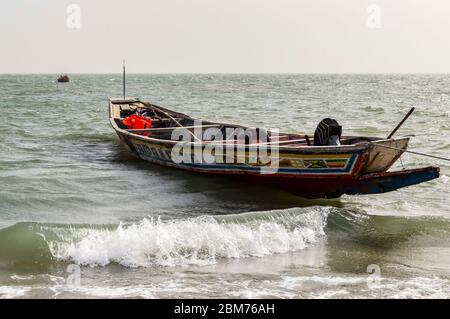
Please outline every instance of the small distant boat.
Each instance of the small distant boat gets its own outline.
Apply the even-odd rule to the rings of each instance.
[[[65,83],[70,82],[70,79],[68,75],[66,74],[62,75],[60,75],[57,80],[58,83]]]
[[[109,115],[111,125],[123,143],[141,159],[157,164],[205,174],[222,175],[240,179],[247,183],[263,184],[287,191],[306,198],[336,198],[342,195],[369,194],[384,193],[439,178],[439,167],[427,167],[394,171],[388,171],[407,149],[409,137],[390,138],[406,118],[397,127],[388,138],[360,136],[339,136],[339,143],[332,145],[313,145],[307,134],[277,133],[263,129],[253,129],[267,132],[268,141],[231,139],[226,132],[252,129],[244,126],[206,121],[199,122],[190,116],[149,103],[145,103],[138,100],[111,99],[109,103]],[[180,147],[180,140],[173,137],[176,129],[192,139],[181,143],[186,148],[191,151],[186,162],[177,159],[179,148],[174,152],[174,147]],[[226,138],[217,141],[204,137],[206,130],[213,129]],[[234,150],[230,161],[226,161],[224,153],[214,149],[218,145],[227,150]],[[277,169],[267,174],[268,164],[262,157],[271,158]],[[206,150],[212,155],[207,162],[201,159]],[[130,127],[133,118],[140,126]],[[194,160],[200,154],[200,160]]]

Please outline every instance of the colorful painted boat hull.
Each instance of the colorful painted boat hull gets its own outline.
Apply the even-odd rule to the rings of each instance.
[[[386,172],[402,154],[407,147],[409,139],[403,138],[386,140],[380,139],[372,142],[346,146],[332,147],[280,147],[275,154],[268,152],[267,157],[271,159],[270,164],[261,164],[259,149],[256,153],[252,153],[250,147],[235,150],[233,161],[226,161],[222,153],[212,152],[209,161],[205,160],[204,156],[208,143],[189,143],[189,156],[187,161],[177,161],[174,148],[179,141],[159,139],[148,134],[144,135],[119,128],[113,114],[119,114],[114,108],[114,102],[110,102],[110,117],[111,123],[119,137],[128,148],[141,159],[156,164],[211,175],[223,175],[251,183],[262,184],[282,189],[303,197],[314,198],[335,198],[345,194],[375,194],[387,192],[431,180],[439,176],[439,168],[432,167],[396,172]],[[251,161],[252,155],[256,154],[255,159]]]
[[[282,189],[296,195],[306,198],[337,198],[343,195],[363,195],[384,193],[432,180],[439,177],[439,168],[435,167],[424,168],[405,170],[393,172],[376,173],[365,175],[355,179],[329,178],[313,178],[291,179],[282,178],[274,176],[258,177],[256,178],[247,176],[242,178],[243,181],[251,183],[262,184]]]

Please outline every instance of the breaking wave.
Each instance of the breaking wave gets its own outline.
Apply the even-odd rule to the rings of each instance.
[[[329,210],[321,208],[310,210],[297,208],[291,209],[223,216],[206,216],[176,220],[163,220],[159,218],[146,218],[137,223],[127,225],[123,224],[116,226],[70,225],[21,223],[0,231],[0,243],[9,236],[8,243],[14,243],[12,247],[4,247],[0,253],[0,260],[7,258],[16,262],[38,262],[61,261],[74,262],[80,265],[103,266],[114,263],[129,267],[174,266],[179,265],[203,265],[215,263],[217,259],[255,257],[300,250],[325,238],[325,228]]]
[[[220,217],[214,218],[209,216],[173,221],[163,221],[159,219],[149,218],[132,225],[120,225],[114,230],[93,230],[87,233],[81,240],[74,242],[56,242],[50,246],[53,255],[60,260],[72,260],[81,265],[106,265],[110,263],[117,263],[125,266],[132,267],[159,265],[167,266],[195,264],[200,265],[215,263],[217,258],[242,258],[254,256],[258,257],[302,249],[318,240],[324,236],[324,227],[326,223],[326,213],[319,211],[315,211],[302,214],[288,211],[284,212],[265,213],[261,216],[250,215],[232,218]]]
[[[132,224],[106,225],[85,225],[22,223],[0,230],[0,265],[48,265],[55,262],[70,262],[87,266],[105,266],[111,264],[118,264],[128,267],[203,265],[213,264],[222,259],[234,259],[252,257],[260,257],[281,253],[297,251],[326,240],[331,241],[351,240],[368,245],[384,245],[399,242],[432,229],[449,231],[449,221],[438,218],[406,218],[383,216],[370,216],[340,208],[318,207],[297,208],[230,215],[207,216],[170,220],[149,217]]]

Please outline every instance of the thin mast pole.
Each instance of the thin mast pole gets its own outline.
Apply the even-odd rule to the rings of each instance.
[[[126,73],[125,64],[125,60],[123,60],[123,97],[124,101],[126,97]]]

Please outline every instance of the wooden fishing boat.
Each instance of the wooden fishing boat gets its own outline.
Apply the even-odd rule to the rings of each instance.
[[[388,192],[434,179],[439,177],[439,167],[428,167],[395,171],[388,171],[391,167],[408,148],[409,137],[391,138],[383,138],[359,136],[341,136],[340,145],[311,146],[308,137],[303,134],[279,133],[262,129],[208,121],[199,121],[185,114],[177,112],[149,103],[145,103],[138,100],[111,99],[109,103],[110,123],[123,143],[141,159],[157,164],[205,174],[218,174],[245,180],[247,182],[262,184],[282,189],[303,197],[312,198],[335,198],[345,194],[374,194]],[[131,129],[123,124],[124,118],[134,113],[145,114],[152,119],[151,128]],[[263,141],[259,139],[240,138],[239,133],[230,138],[229,132],[246,132],[247,130],[266,133],[267,139]],[[216,139],[218,132],[225,138]],[[185,137],[180,142],[180,134]]]
[[[68,75],[66,74],[62,75],[60,75],[57,80],[58,83],[66,83],[70,82],[70,79]]]

